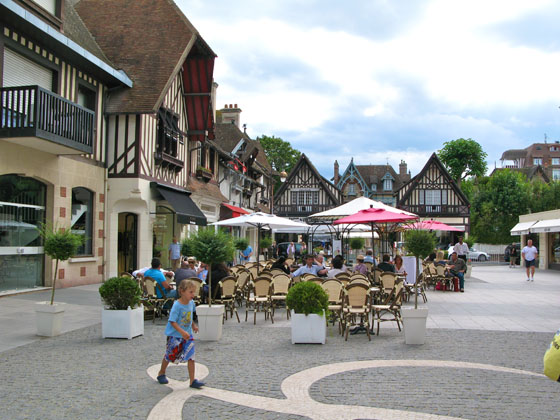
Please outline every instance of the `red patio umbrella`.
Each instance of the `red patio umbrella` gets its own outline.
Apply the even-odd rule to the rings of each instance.
[[[370,224],[372,231],[372,245],[373,241],[374,230],[378,228],[381,237],[381,225],[387,226],[389,224],[395,224],[417,220],[419,217],[415,215],[411,215],[393,212],[382,208],[368,208],[370,209],[361,210],[354,214],[334,221],[333,224],[340,224],[344,223],[349,224]]]
[[[428,230],[433,231],[431,230],[446,231],[453,231],[458,232],[463,230],[460,229],[435,220],[425,220],[403,226],[403,229],[411,229]]]

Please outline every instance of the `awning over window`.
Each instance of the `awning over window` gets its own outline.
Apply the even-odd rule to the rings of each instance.
[[[151,186],[155,188],[171,206],[175,211],[177,215],[177,222],[183,224],[195,224],[201,226],[206,226],[207,220],[202,212],[192,200],[189,196],[190,193],[178,190],[155,183],[151,183]]]
[[[551,219],[547,220],[543,220],[539,221],[532,226],[531,226],[530,230],[532,233],[551,232],[560,232],[560,219]]]
[[[239,207],[234,206],[226,203],[222,203],[222,206],[226,208],[227,209],[231,210],[232,217],[238,217],[243,214],[249,214],[249,212]]]
[[[203,142],[207,138],[214,139],[214,127],[212,103],[211,99],[213,76],[214,60],[214,56],[192,56],[189,54],[183,66],[183,77],[188,125],[188,139],[192,141],[199,141]]]
[[[536,222],[537,221],[532,221],[530,222],[521,222],[515,225],[510,231],[512,236],[522,235],[526,235],[529,234],[529,230]]]

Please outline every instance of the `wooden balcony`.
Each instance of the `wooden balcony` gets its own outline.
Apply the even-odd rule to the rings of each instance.
[[[285,217],[292,217],[297,218],[306,217],[313,214],[327,210],[335,206],[323,205],[274,205],[274,213],[280,216]]]
[[[462,217],[469,216],[470,212],[468,206],[460,205],[400,205],[399,208],[406,211],[414,213],[422,217],[432,217],[441,216],[439,217],[447,216],[451,217],[455,216],[458,217]]]
[[[93,153],[95,118],[95,113],[60,96],[38,86],[14,87],[0,88],[1,117],[0,122],[0,139],[22,145],[53,154],[89,154]]]

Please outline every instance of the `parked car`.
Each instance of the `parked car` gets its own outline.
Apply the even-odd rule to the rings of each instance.
[[[509,263],[510,259],[510,251],[512,247],[515,247],[517,251],[517,260],[516,264],[519,265],[520,263],[521,258],[520,243],[516,243],[512,245],[511,244],[507,246],[504,252],[504,261]]]
[[[478,250],[474,248],[470,248],[467,258],[473,261],[480,261],[482,262],[490,260],[490,257],[488,253],[482,251],[478,251]],[[450,246],[448,250],[448,255],[452,255],[450,254],[455,251],[453,251],[454,246]]]

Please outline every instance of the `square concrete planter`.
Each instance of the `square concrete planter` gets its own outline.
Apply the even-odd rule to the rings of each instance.
[[[321,344],[325,344],[326,340],[326,318],[324,313],[320,316],[316,314],[310,314],[308,315],[296,313],[291,309],[291,330],[292,344],[300,343]]]
[[[103,308],[102,311],[102,338],[124,338],[131,339],[134,337],[144,334],[144,308],[142,304],[138,307],[132,310],[129,306],[127,310],[110,310]]]
[[[426,325],[428,313],[428,307],[418,307],[418,309],[410,308],[402,308],[401,312],[405,336],[405,344],[424,344],[425,342]]]
[[[214,305],[210,307],[207,305],[201,305],[196,307],[196,313],[198,317],[198,324],[199,330],[197,338],[202,341],[218,341],[222,335],[222,329],[224,310],[224,305]]]
[[[65,303],[55,303],[51,306],[49,301],[44,301],[42,302],[37,302],[35,307],[36,315],[36,319],[37,335],[49,337],[60,335],[62,331],[62,324],[65,307]]]

